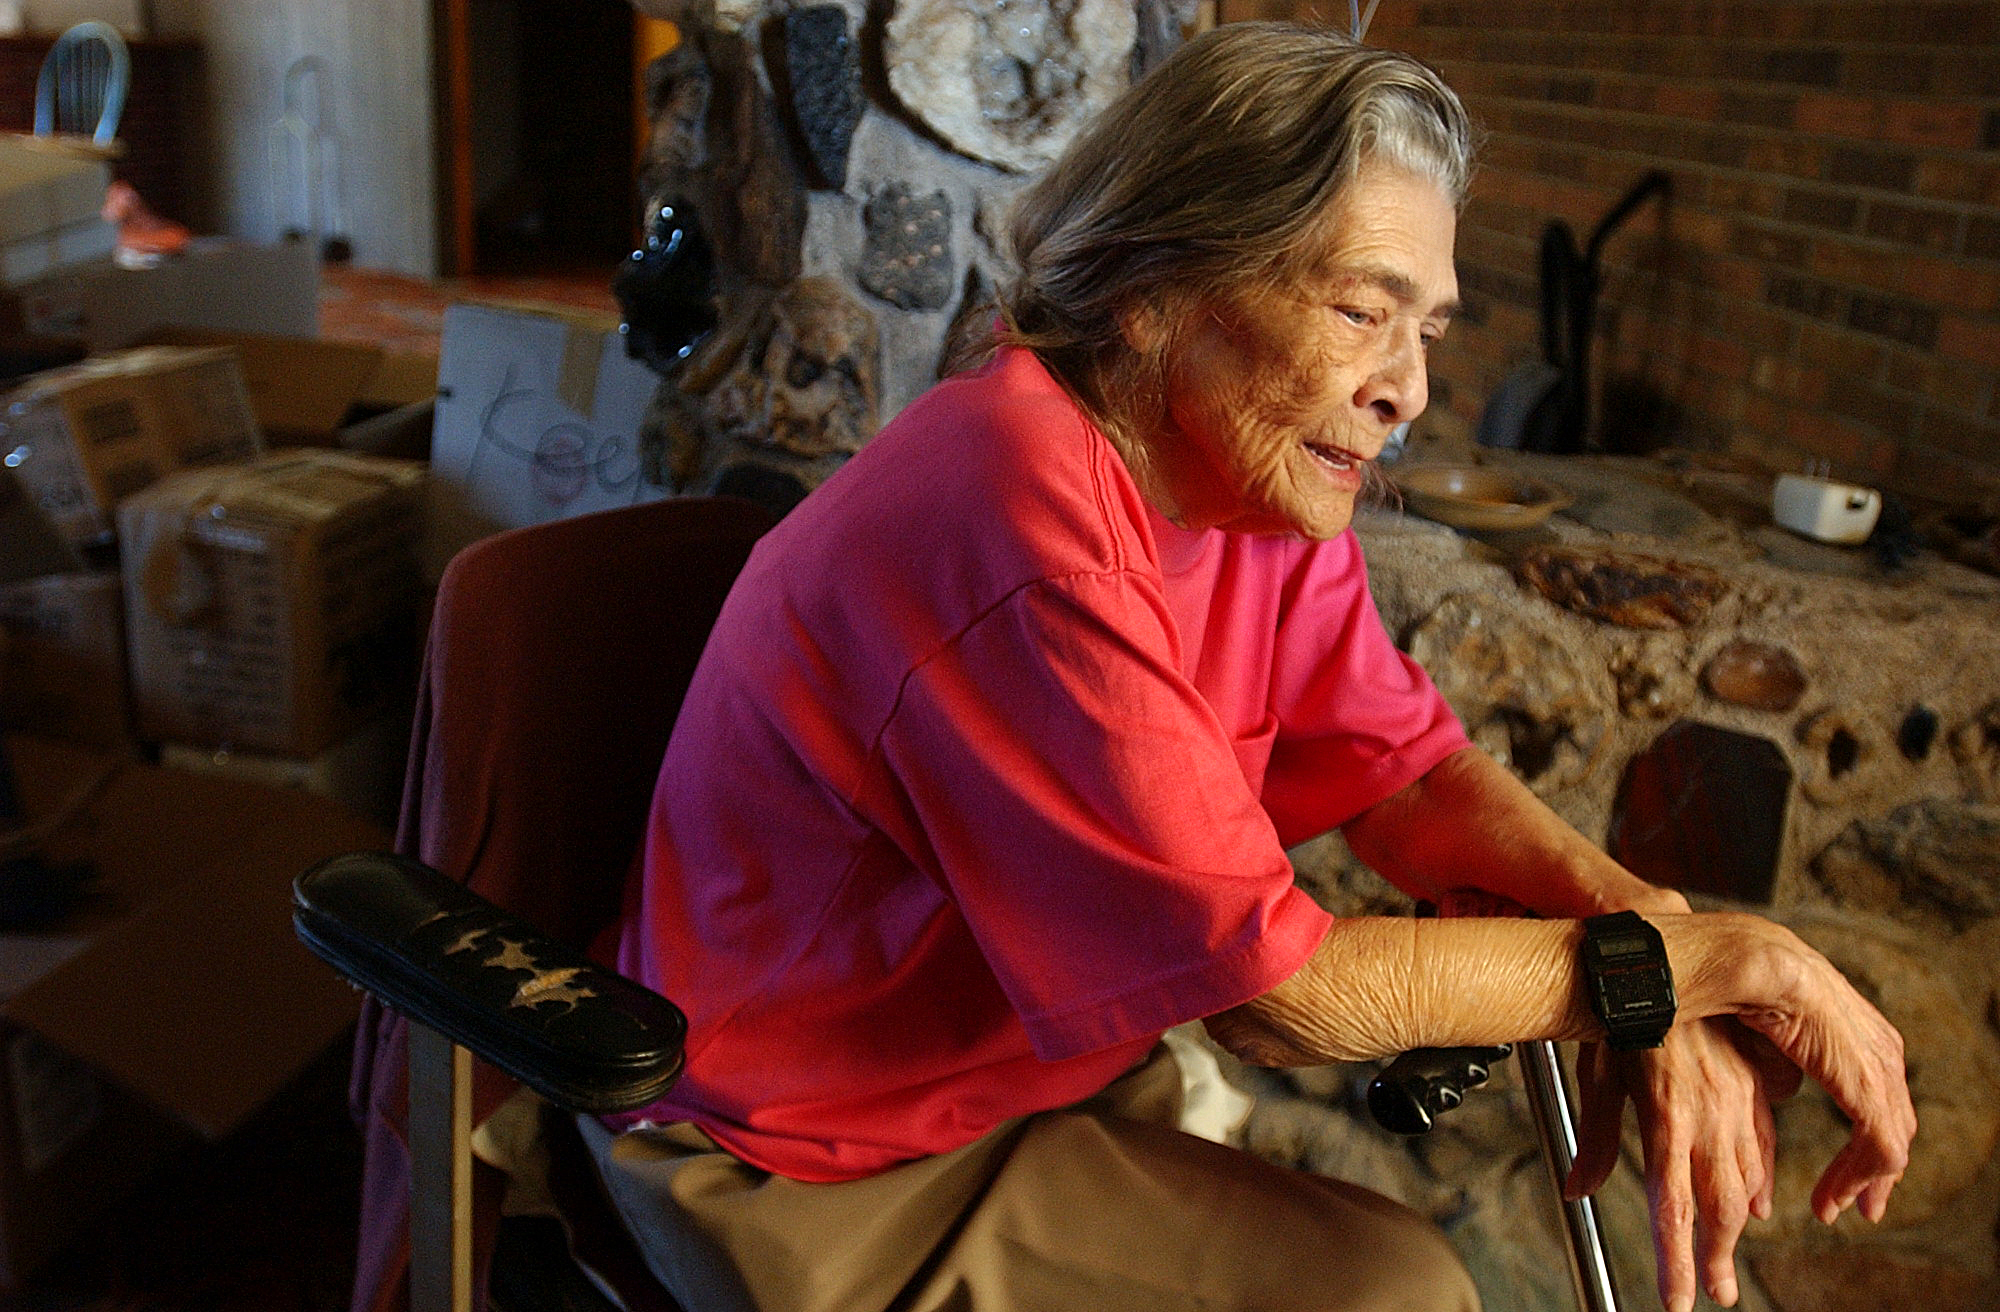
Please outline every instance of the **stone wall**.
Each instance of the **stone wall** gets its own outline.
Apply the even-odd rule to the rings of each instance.
[[[1811,1182],[1842,1140],[1845,1123],[1814,1085],[1779,1108],[1781,1171],[1773,1219],[1752,1223],[1744,1242],[1745,1308],[1795,1312],[1861,1312],[1902,1305],[1957,1312],[2000,1306],[1995,1260],[2000,1189],[2000,647],[2000,579],[1927,555],[1889,571],[1870,551],[1812,543],[1769,525],[1769,476],[1720,462],[1484,455],[1485,460],[1569,489],[1576,503],[1535,533],[1470,537],[1413,515],[1381,509],[1357,520],[1388,629],[1426,662],[1475,737],[1583,832],[1614,848],[1635,807],[1635,768],[1675,725],[1740,734],[1782,763],[1777,785],[1733,812],[1713,798],[1744,786],[1708,754],[1680,760],[1660,828],[1721,854],[1746,844],[1736,827],[1770,821],[1777,839],[1757,897],[1695,896],[1699,906],[1746,905],[1788,924],[1850,975],[1904,1033],[1920,1126],[1910,1170],[1880,1227],[1849,1215],[1829,1232],[1806,1212]],[[1357,1102],[1372,1065],[1282,1074],[1232,1070],[1260,1096],[1243,1137],[1253,1151],[1369,1183],[1436,1216],[1471,1263],[1493,1312],[1569,1306],[1559,1221],[1511,1062],[1426,1138],[1402,1142],[1374,1128]],[[1588,613],[1579,589],[1554,600],[1526,582],[1524,564],[1554,549],[1642,574],[1656,561],[1718,586],[1698,605],[1615,610],[1627,624]],[[1655,1307],[1637,1141],[1628,1129],[1627,1161],[1601,1199],[1627,1307]],[[1294,853],[1303,883],[1337,913],[1408,912],[1409,903],[1327,838]],[[1717,656],[1753,645],[1782,676],[1731,680]]]
[[[910,0],[793,5],[777,0],[635,0],[642,10],[678,24],[683,42],[648,72],[655,126],[645,184],[653,209],[664,203],[695,214],[718,265],[724,323],[659,395],[646,434],[657,478],[678,491],[788,481],[810,488],[936,378],[960,316],[979,318],[1003,267],[1003,218],[1010,197],[1063,147],[1085,119],[1181,41],[1196,19],[1196,0]]]

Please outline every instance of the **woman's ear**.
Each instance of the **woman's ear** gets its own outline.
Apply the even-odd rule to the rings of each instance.
[[[1168,335],[1166,314],[1162,307],[1152,302],[1134,299],[1121,305],[1116,312],[1116,318],[1124,344],[1136,356],[1149,359],[1165,347]]]

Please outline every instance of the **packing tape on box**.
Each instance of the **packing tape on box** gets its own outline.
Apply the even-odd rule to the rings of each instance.
[[[160,533],[147,544],[139,568],[139,588],[149,612],[162,623],[177,628],[196,627],[219,617],[218,590],[213,569],[197,545],[178,533]]]
[[[558,380],[558,391],[562,401],[588,422],[593,420],[600,362],[604,346],[603,334],[571,324],[565,331],[563,355]]]

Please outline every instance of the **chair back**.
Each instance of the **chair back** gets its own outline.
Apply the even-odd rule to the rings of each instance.
[[[773,522],[766,511],[730,497],[664,500],[516,530],[476,543],[453,560],[441,582],[427,649],[397,849],[443,871],[547,932],[583,947],[618,915],[623,884],[639,843],[668,737],[712,624],[753,543]]]
[[[76,24],[61,34],[45,58],[38,76],[34,134],[44,136],[61,133],[89,136],[96,146],[107,147],[114,141],[131,82],[129,48],[117,29],[106,23],[93,20]]]
[[[442,871],[547,933],[586,949],[615,922],[673,723],[724,598],[755,542],[776,518],[749,500],[714,497],[669,499],[515,530],[478,542],[456,555],[440,581],[418,697],[396,849]],[[407,1145],[406,1022],[367,997],[357,1037],[350,1097],[364,1133],[364,1166],[353,1312],[397,1312],[408,1307],[410,1167]],[[492,1252],[502,1192],[496,1172],[477,1166],[471,1215],[476,1269],[484,1270]],[[665,1306],[634,1255],[606,1243],[598,1267],[635,1310]],[[514,1087],[498,1071],[481,1064],[474,1068],[473,1117],[483,1120]],[[578,1225],[579,1241],[602,1245],[618,1226],[602,1219]],[[567,1216],[578,1219],[589,1190],[557,1181]]]

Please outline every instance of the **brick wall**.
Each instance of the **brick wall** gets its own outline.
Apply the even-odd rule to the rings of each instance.
[[[2000,3],[1740,0],[1381,0],[1367,39],[1430,61],[1460,93],[1487,135],[1481,167],[1459,234],[1459,269],[1468,315],[1434,359],[1433,432],[1462,437],[1474,431],[1489,393],[1514,365],[1539,356],[1537,240],[1550,217],[1565,218],[1582,239],[1628,186],[1653,167],[1671,173],[1672,203],[1644,205],[1607,245],[1597,333],[1598,440],[1611,449],[1645,449],[1669,443],[1745,454],[1779,469],[1828,460],[1836,472],[1923,498],[2000,498]],[[1222,17],[1347,15],[1346,3],[1252,0],[1223,6]]]

